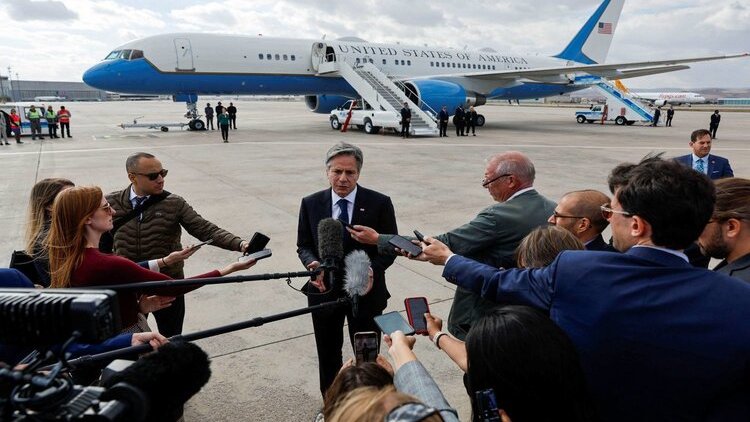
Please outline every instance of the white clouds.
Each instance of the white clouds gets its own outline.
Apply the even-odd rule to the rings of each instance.
[[[63,21],[74,20],[78,17],[76,13],[68,9],[62,1],[48,0],[39,1],[23,0],[13,0],[8,2],[6,6],[10,17],[18,21]]]
[[[249,2],[146,0],[72,0],[60,1],[2,0],[8,3],[0,11],[3,30],[13,34],[12,47],[0,49],[0,70],[11,64],[23,79],[78,80],[85,69],[97,62],[113,48],[133,39],[166,32],[212,32],[304,38],[355,36],[371,41],[449,47],[460,49],[488,47],[507,52],[554,54],[561,51],[599,4],[597,0],[541,0],[530,2],[507,0],[476,0],[469,3],[458,3],[453,0],[408,1],[400,0],[257,0]],[[744,0],[651,0],[626,2],[608,60],[614,62],[675,57],[687,57],[744,51],[750,38],[750,11]],[[683,87],[726,86],[750,86],[750,59],[694,65],[692,70],[636,79],[637,87],[667,86]],[[18,19],[19,10],[37,9],[43,4],[51,8],[60,7],[58,15],[65,18],[65,10],[69,11],[68,21],[46,20],[43,28],[33,28]]]

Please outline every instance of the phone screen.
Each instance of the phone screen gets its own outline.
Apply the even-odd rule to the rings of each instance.
[[[421,297],[417,297],[415,298],[409,298],[405,299],[405,303],[408,310],[409,323],[413,326],[417,333],[421,333],[426,332],[427,328],[426,321],[424,314],[429,312],[428,304],[425,298]]]
[[[400,313],[396,311],[390,312],[374,317],[374,320],[384,334],[388,334],[389,335],[396,331],[401,331],[406,335],[410,335],[414,334],[414,330],[403,317]]]
[[[397,235],[392,237],[389,241],[390,244],[409,253],[409,254],[413,256],[417,256],[422,253],[422,249],[407,239],[403,237]]]
[[[363,362],[375,362],[379,351],[379,335],[375,332],[370,331],[366,332],[357,332],[354,337],[355,363],[359,364]]]

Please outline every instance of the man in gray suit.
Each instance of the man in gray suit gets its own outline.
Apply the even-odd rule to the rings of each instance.
[[[547,224],[547,219],[554,211],[556,204],[538,193],[533,187],[535,172],[534,166],[527,156],[519,152],[512,151],[494,155],[487,160],[482,187],[486,188],[496,203],[484,209],[471,221],[446,233],[434,237],[450,247],[454,252],[495,267],[511,268],[516,266],[514,255],[515,250],[522,239],[535,228]],[[472,322],[499,305],[485,300],[473,293],[460,287],[456,290],[448,321],[448,330],[456,337],[463,340],[468,332]],[[381,235],[369,227],[355,225],[353,229],[347,229],[354,239],[363,244],[377,244],[381,253],[396,253],[394,249],[388,242],[392,235]]]

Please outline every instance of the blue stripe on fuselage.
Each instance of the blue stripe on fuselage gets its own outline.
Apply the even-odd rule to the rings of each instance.
[[[135,60],[110,60],[102,62],[88,70],[83,76],[84,82],[91,86],[104,90],[122,93],[145,94],[179,94],[183,93],[206,94],[293,95],[314,95],[323,93],[347,96],[356,96],[356,92],[343,78],[323,77],[312,75],[252,74],[173,72],[159,72],[148,60],[139,59]]]
[[[510,88],[498,88],[493,90],[488,96],[488,98],[497,99],[533,99],[559,95],[587,88],[587,86],[572,86],[562,85],[540,84],[526,84]]]

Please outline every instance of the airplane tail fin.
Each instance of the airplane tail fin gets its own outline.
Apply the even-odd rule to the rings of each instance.
[[[614,81],[615,86],[620,90],[627,93],[630,90],[621,82],[622,81],[618,79]]]
[[[603,63],[606,59],[615,30],[624,4],[624,0],[604,0],[594,13],[583,26],[563,51],[554,57],[585,64],[592,64]]]

